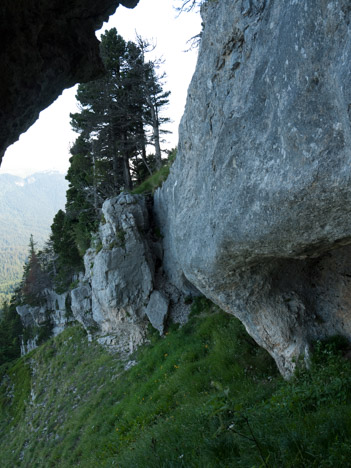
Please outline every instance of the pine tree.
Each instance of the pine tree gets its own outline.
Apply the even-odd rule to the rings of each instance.
[[[77,219],[72,220],[64,211],[59,210],[54,219],[51,229],[51,234],[50,239],[53,249],[57,256],[57,268],[55,280],[56,290],[62,293],[71,282],[73,276],[76,272],[80,271],[83,265],[82,258],[77,246],[75,238],[75,228],[77,225]]]
[[[160,116],[160,109],[168,103],[169,92],[163,92],[161,81],[156,72],[156,62],[145,62],[146,43],[140,39],[138,44],[124,41],[115,28],[105,32],[101,38],[101,54],[106,70],[105,76],[95,81],[79,85],[76,97],[81,111],[71,115],[71,126],[79,135],[71,149],[70,167],[66,178],[70,182],[67,194],[66,212],[58,211],[52,226],[51,244],[56,256],[55,263],[57,270],[56,284],[63,288],[68,277],[72,278],[82,265],[82,257],[90,244],[91,233],[97,229],[101,216],[101,208],[105,199],[118,195],[123,189],[130,190],[135,182],[140,183],[148,175],[161,166],[161,157],[160,136],[162,132],[161,125],[169,120]],[[146,149],[151,143],[155,148],[155,155],[147,156]]]
[[[21,293],[22,301],[31,305],[39,305],[42,293],[47,287],[50,287],[50,280],[41,267],[39,259],[36,250],[33,235],[30,236],[28,262],[24,267],[24,271],[21,284]]]
[[[154,50],[154,46],[140,36],[137,36],[138,47],[141,52],[142,58],[142,69],[141,74],[143,82],[144,112],[144,126],[151,128],[151,135],[148,140],[148,144],[154,145],[155,153],[156,169],[160,169],[162,165],[161,148],[161,133],[171,133],[162,128],[163,124],[170,122],[170,119],[161,115],[162,108],[169,104],[170,91],[163,91],[163,82],[165,78],[165,73],[158,75],[157,72],[163,60],[156,59],[151,61],[146,61],[146,54]]]

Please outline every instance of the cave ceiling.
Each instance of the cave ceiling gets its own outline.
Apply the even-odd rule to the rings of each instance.
[[[86,82],[102,75],[104,70],[99,53],[99,42],[94,33],[120,5],[133,9],[140,0],[25,0],[2,0],[0,11],[0,62],[1,66],[0,81],[0,163],[7,147],[13,143],[37,120],[39,113],[53,102],[63,90],[81,82]]]

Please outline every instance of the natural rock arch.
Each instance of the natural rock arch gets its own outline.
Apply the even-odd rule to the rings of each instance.
[[[0,83],[0,164],[6,148],[17,140],[20,134],[26,131],[37,119],[40,111],[52,103],[64,89],[68,88],[79,82],[85,82],[95,78],[104,72],[99,53],[99,43],[95,36],[95,32],[120,4],[129,8],[135,7],[139,0],[28,0],[24,2],[17,0],[5,0],[1,2],[0,19],[0,38],[1,42],[0,61],[1,66]]]

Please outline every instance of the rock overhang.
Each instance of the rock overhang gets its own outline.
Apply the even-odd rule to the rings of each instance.
[[[85,82],[101,76],[104,70],[99,53],[99,42],[95,36],[95,32],[120,5],[133,9],[139,0],[62,0],[29,0],[25,2],[10,0],[4,0],[1,5],[0,18],[0,39],[1,43],[0,60],[2,71],[0,77],[0,164],[6,148],[17,140],[21,133],[25,132],[37,119],[40,112],[54,101],[63,91],[79,82]]]
[[[311,340],[336,331],[351,337],[346,321],[348,300],[342,272],[347,268],[351,230],[351,131],[349,106],[351,101],[351,59],[350,10],[344,0],[326,4],[316,1],[258,1],[252,2],[223,0],[219,2],[206,2],[202,10],[204,27],[197,66],[189,91],[185,113],[181,122],[178,154],[167,181],[155,196],[156,213],[164,239],[164,261],[166,270],[174,282],[181,286],[185,278],[224,309],[238,316],[258,343],[267,348],[275,358],[281,371],[287,375],[293,368],[293,358],[305,350]],[[317,273],[321,267],[334,270],[337,280],[331,288]],[[316,324],[313,319],[316,308],[323,317],[323,323]],[[343,321],[334,319],[340,309],[345,311]],[[335,259],[344,256],[345,263],[335,267]],[[322,293],[318,300],[314,293],[316,288]],[[339,299],[331,291],[339,288]],[[278,276],[285,280],[277,283]]]

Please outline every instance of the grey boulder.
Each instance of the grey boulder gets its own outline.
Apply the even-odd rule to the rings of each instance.
[[[172,281],[183,290],[195,287],[227,311],[239,317],[255,340],[270,352],[284,375],[290,375],[300,354],[307,354],[312,340],[337,332],[351,338],[347,286],[349,279],[342,274],[351,257],[347,245],[351,240],[351,122],[351,10],[346,1],[322,2],[318,0],[281,0],[242,1],[222,0],[205,3],[202,9],[204,27],[196,70],[188,92],[186,109],[181,123],[178,154],[168,179],[155,196],[155,213],[164,238],[164,267]],[[319,272],[322,265],[325,271],[336,271],[333,282],[328,284]]]

